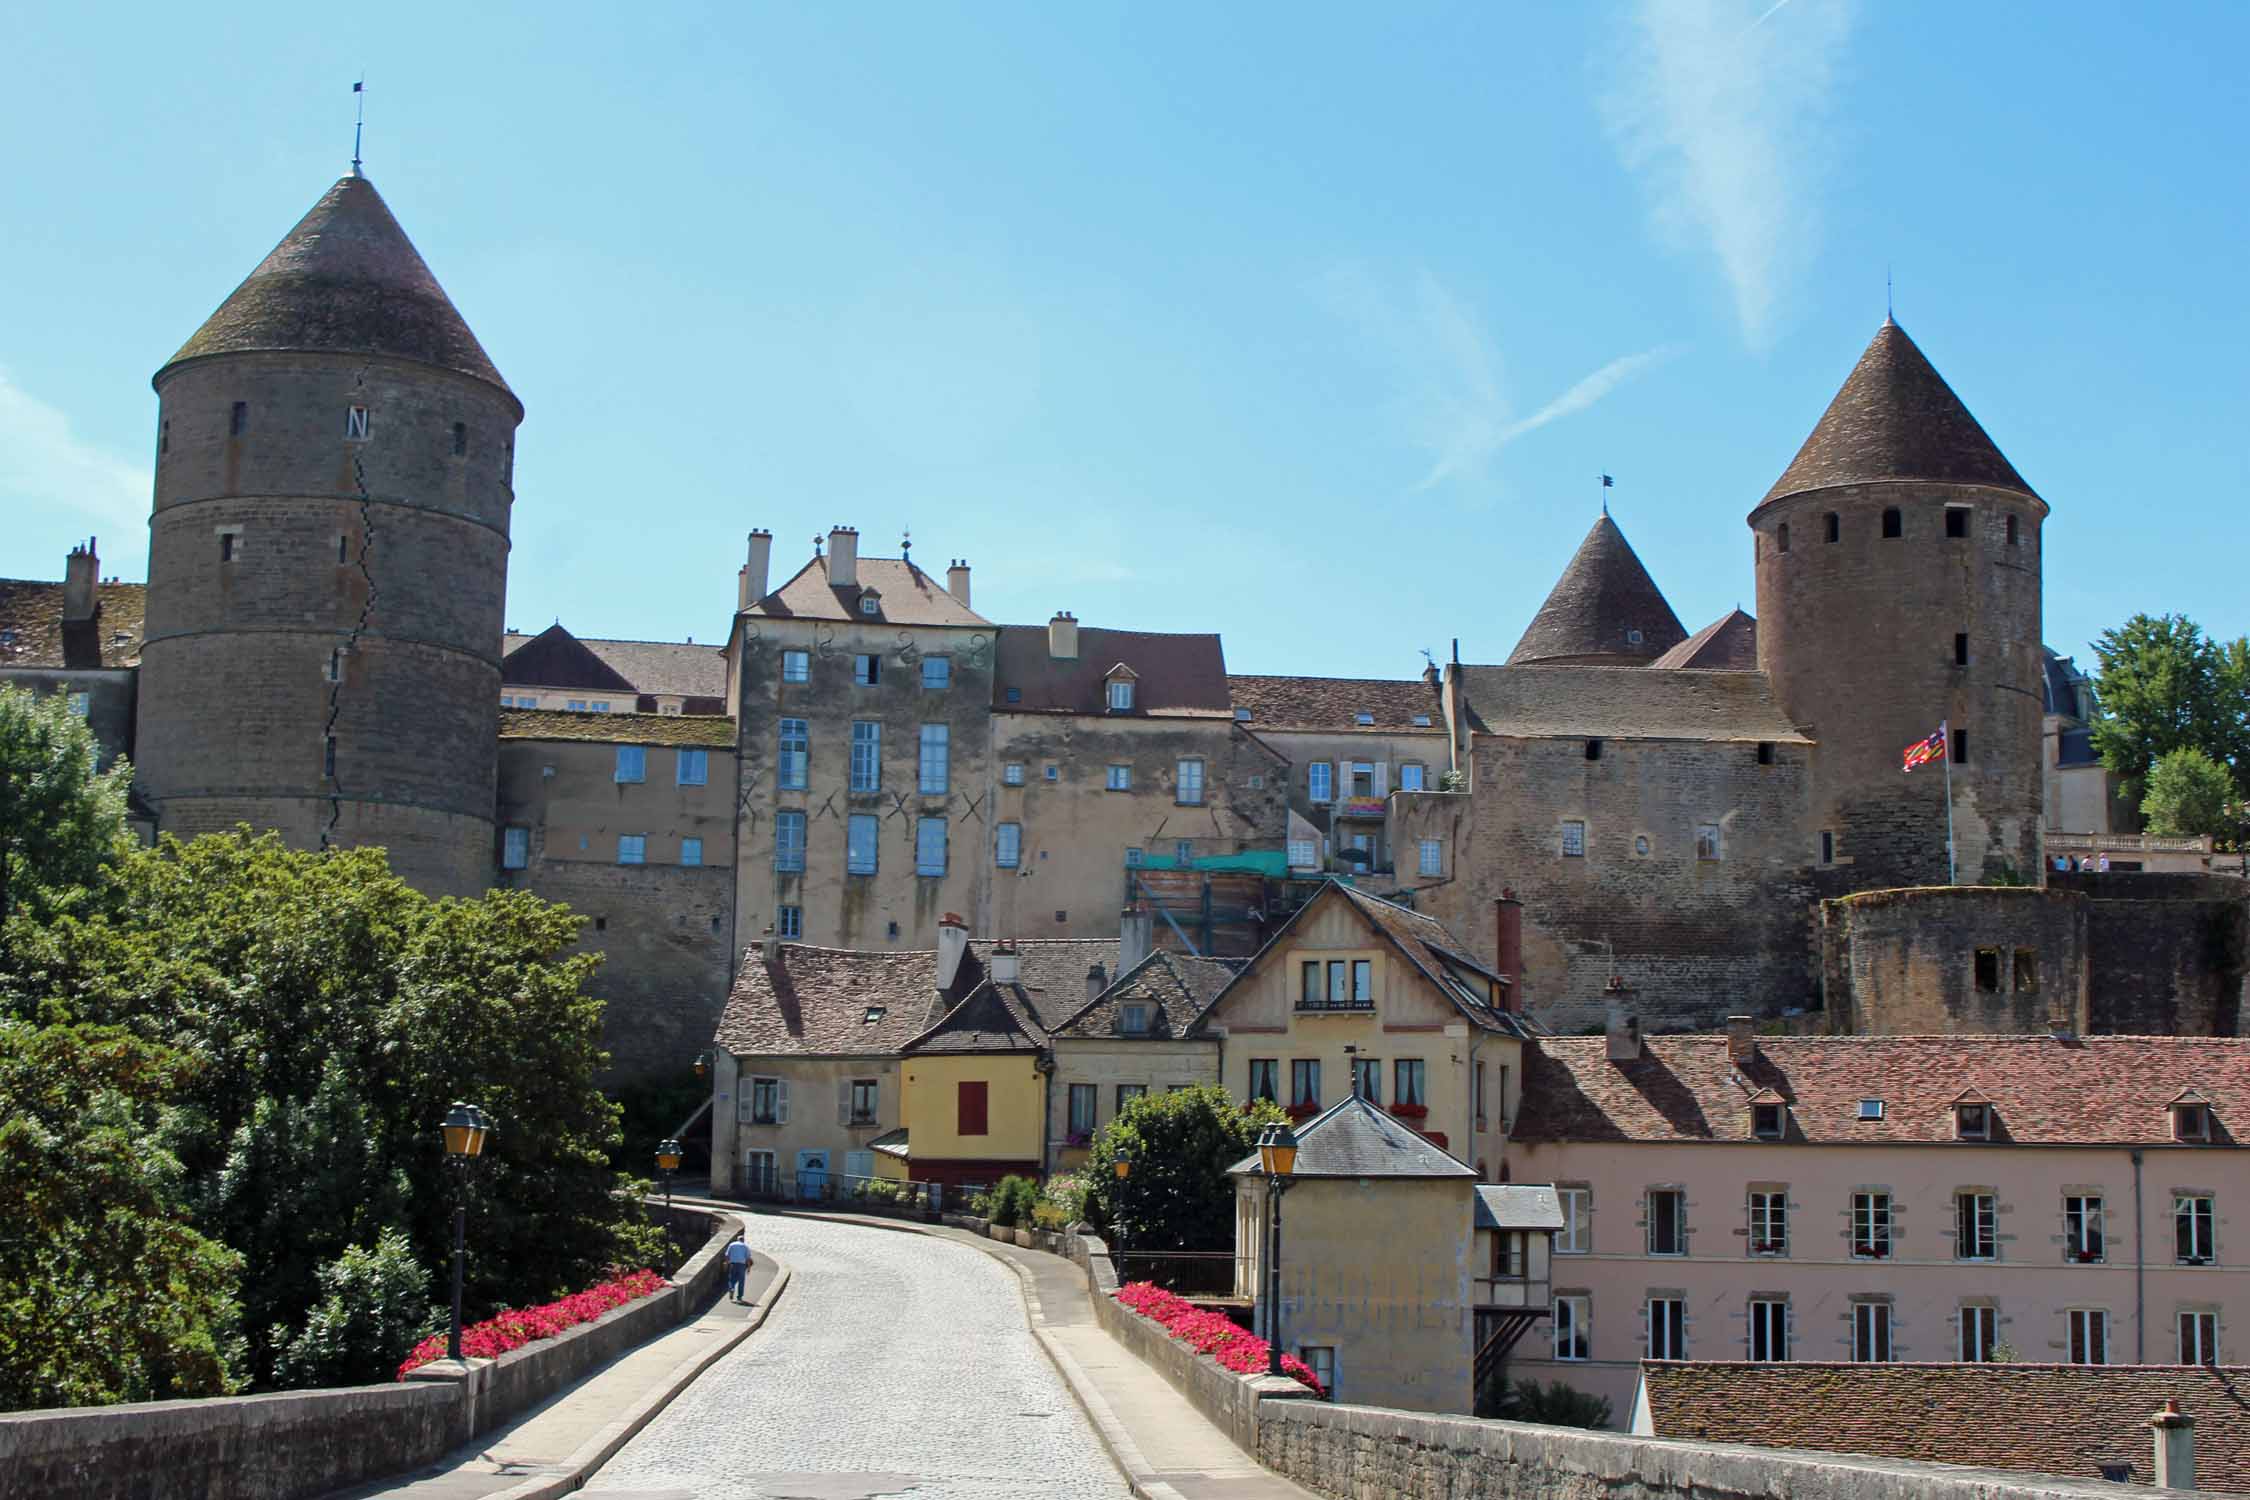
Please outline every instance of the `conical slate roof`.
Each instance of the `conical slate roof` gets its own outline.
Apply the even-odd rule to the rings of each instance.
[[[1605,513],[1590,531],[1507,661],[1512,666],[1551,662],[1634,664],[1653,660],[1685,639],[1687,633],[1613,520]]]
[[[1677,645],[1651,664],[1657,669],[1681,669],[1747,671],[1756,669],[1756,621],[1737,607]]]
[[[213,355],[250,351],[306,351],[389,356],[434,365],[509,389],[377,191],[366,178],[349,175],[335,184],[164,366]]]
[[[1803,491],[1848,484],[1905,480],[1985,485],[2036,496],[1904,330],[1887,318],[1789,466],[1767,493],[1762,504]]]

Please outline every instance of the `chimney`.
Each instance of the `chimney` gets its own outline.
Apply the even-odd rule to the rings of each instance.
[[[1107,974],[1102,964],[1097,962],[1089,967],[1086,979],[1086,998],[1090,1002],[1098,998],[1108,986]]]
[[[951,561],[947,576],[947,589],[950,595],[966,609],[971,605],[970,580],[970,566],[963,558]]]
[[[1523,1007],[1522,960],[1522,907],[1511,888],[1505,888],[1495,901],[1496,947],[1495,971],[1509,981],[1500,999],[1501,1007],[1508,1012],[1521,1013]]]
[[[2193,1435],[2194,1418],[2179,1412],[2177,1400],[2167,1399],[2163,1409],[2152,1416],[2149,1423],[2154,1435],[2154,1486],[2161,1488],[2191,1490],[2195,1488],[2195,1469]]]
[[[73,547],[67,557],[63,601],[63,621],[66,625],[93,621],[97,610],[98,557],[95,538],[90,537],[83,547]]]
[[[1049,627],[1050,658],[1060,660],[1074,660],[1079,656],[1078,627],[1074,616],[1068,612],[1059,612],[1051,619]]]
[[[772,540],[771,532],[761,528],[749,532],[746,564],[738,576],[738,612],[750,609],[765,597],[767,590]]]
[[[968,929],[959,915],[948,912],[941,919],[938,932],[937,965],[935,979],[937,991],[950,995],[967,948]]]
[[[857,569],[857,532],[855,528],[838,526],[831,529],[828,541],[828,572],[830,585],[836,587],[854,587],[858,586]]]
[[[1758,1048],[1753,1027],[1753,1018],[1745,1015],[1730,1015],[1726,1019],[1729,1061],[1738,1067],[1746,1065],[1757,1058]]]
[[[1020,956],[1013,940],[1003,939],[993,945],[988,957],[988,969],[993,983],[1001,985],[1011,985],[1017,983],[1020,977]]]
[[[1635,993],[1624,986],[1621,979],[1613,976],[1605,993],[1606,1011],[1605,1023],[1607,1059],[1614,1062],[1638,1060],[1643,1053],[1639,1019],[1628,1012]]]
[[[778,960],[779,942],[775,926],[769,923],[764,929],[761,944],[763,958],[770,965]]]
[[[1120,917],[1118,972],[1121,977],[1136,967],[1147,958],[1152,948],[1153,930],[1153,915],[1136,903],[1125,908]]]

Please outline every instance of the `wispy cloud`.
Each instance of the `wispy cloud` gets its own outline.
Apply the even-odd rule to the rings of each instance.
[[[0,509],[20,519],[67,511],[130,542],[116,550],[120,554],[137,552],[148,518],[151,478],[149,469],[105,450],[76,435],[64,412],[30,394],[0,367]],[[50,566],[60,568],[59,551]]]
[[[1817,242],[1825,115],[1835,73],[1852,23],[1852,0],[1637,0],[1603,108],[1624,164],[1643,179],[1659,229],[1678,243],[1707,245],[1728,281],[1744,337],[1754,346],[1766,343],[1790,283]]]

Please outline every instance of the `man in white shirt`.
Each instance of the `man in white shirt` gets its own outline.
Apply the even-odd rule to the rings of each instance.
[[[739,1236],[727,1245],[724,1252],[728,1290],[733,1300],[738,1304],[745,1301],[746,1277],[751,1257],[745,1238]]]

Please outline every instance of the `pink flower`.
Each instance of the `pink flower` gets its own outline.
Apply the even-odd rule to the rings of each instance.
[[[542,1306],[525,1309],[505,1309],[491,1318],[463,1328],[462,1347],[465,1358],[494,1358],[530,1343],[554,1336],[578,1324],[594,1320],[610,1310],[664,1289],[670,1282],[646,1268]],[[435,1334],[416,1346],[396,1374],[402,1381],[410,1371],[445,1356],[446,1337]]]
[[[1115,1295],[1119,1303],[1167,1328],[1172,1337],[1214,1357],[1224,1367],[1239,1374],[1262,1374],[1269,1367],[1270,1347],[1266,1341],[1240,1328],[1223,1314],[1202,1309],[1149,1282],[1135,1282],[1121,1287]],[[1308,1366],[1294,1356],[1285,1354],[1280,1362],[1283,1372],[1325,1398],[1326,1392]]]

